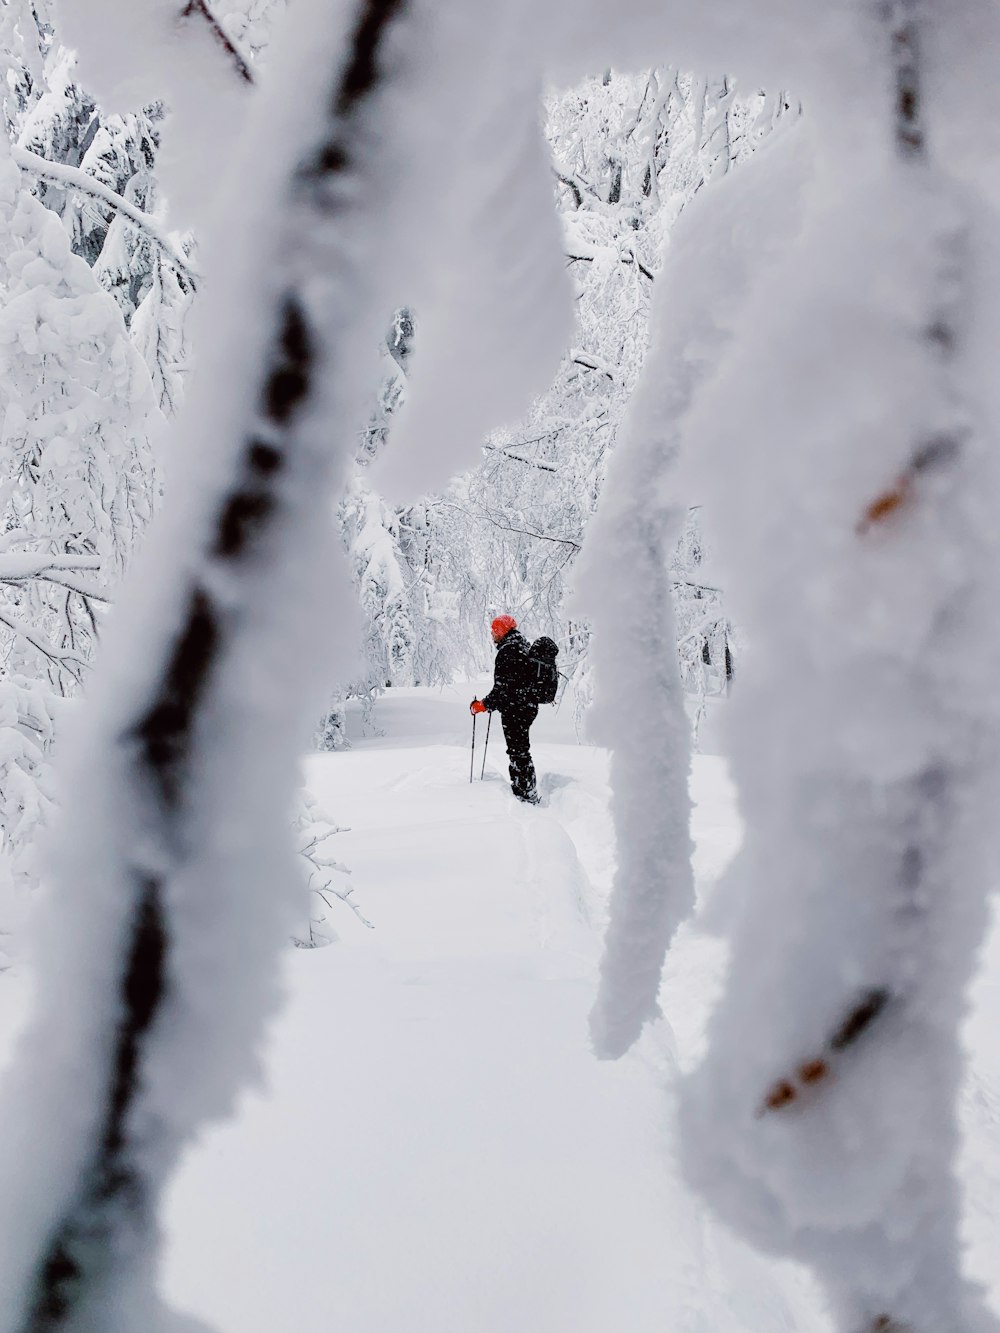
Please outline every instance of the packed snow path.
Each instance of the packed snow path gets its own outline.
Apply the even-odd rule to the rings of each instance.
[[[542,741],[536,748],[545,806],[524,808],[509,795],[502,738],[494,726],[485,782],[470,783],[466,693],[396,692],[378,712],[387,737],[308,762],[308,787],[334,818],[351,829],[332,840],[332,851],[352,868],[358,902],[375,926],[369,932],[344,907],[333,914],[341,939],[327,949],[288,951],[290,1003],[268,1042],[265,1089],[246,1099],[238,1123],[218,1129],[192,1155],[171,1197],[166,1290],[169,1298],[225,1333],[337,1333],[509,1333],[513,1329],[558,1333],[809,1330],[797,1289],[739,1246],[708,1233],[698,1207],[676,1181],[667,1129],[673,1058],[666,1026],[635,1056],[615,1064],[597,1062],[588,1046],[586,1014],[593,1000],[600,890],[611,871],[604,756],[588,747]],[[551,715],[538,728],[541,737],[571,730]]]
[[[725,959],[718,943],[685,929],[673,953],[663,997],[670,1018],[618,1064],[598,1063],[587,1046],[587,1023],[612,860],[604,753],[573,743],[569,718],[550,712],[539,720],[535,750],[546,804],[523,808],[508,793],[502,738],[494,727],[485,782],[469,783],[468,689],[445,692],[395,691],[378,709],[384,736],[307,762],[308,785],[327,812],[350,830],[332,839],[331,851],[352,868],[358,903],[375,925],[369,931],[344,907],[333,912],[339,941],[318,951],[289,949],[285,961],[290,1002],[266,1044],[261,1090],[244,1098],[238,1119],[211,1132],[190,1155],[169,1199],[164,1287],[167,1299],[225,1333],[644,1333],[826,1333],[829,1327],[800,1273],[755,1256],[712,1224],[678,1180],[671,1140],[671,1084],[678,1064],[690,1065]],[[991,1273],[1000,1172],[996,971],[980,979],[970,1033],[979,1065],[966,1095],[968,1232],[977,1272]],[[694,775],[696,868],[703,897],[738,842],[739,830],[722,762],[696,758]]]
[[[375,924],[369,931],[339,904],[332,921],[342,938],[325,950],[288,949],[284,960],[289,1002],[263,1050],[261,1088],[190,1152],[168,1200],[163,1291],[172,1304],[221,1333],[664,1333],[830,1333],[810,1286],[797,1271],[754,1255],[711,1223],[678,1180],[671,1137],[673,1080],[699,1057],[703,1025],[725,967],[725,949],[696,929],[684,928],[672,952],[661,998],[668,1019],[617,1065],[597,1062],[587,1048],[586,1027],[613,858],[604,753],[574,744],[569,718],[549,712],[538,721],[536,753],[547,803],[537,810],[520,807],[508,793],[501,737],[493,735],[485,783],[469,784],[467,691],[394,691],[378,710],[385,737],[358,742],[354,751],[308,760],[308,785],[332,816],[351,829],[332,840],[332,852],[353,868],[359,904]],[[965,1034],[974,1063],[963,1098],[965,1223],[970,1269],[1000,1297],[995,1261],[1000,1168],[1000,930],[987,943]],[[695,863],[703,918],[725,916],[712,887],[741,836],[723,761],[701,755],[693,772]],[[27,968],[19,965],[0,975],[0,1065],[28,1000]]]

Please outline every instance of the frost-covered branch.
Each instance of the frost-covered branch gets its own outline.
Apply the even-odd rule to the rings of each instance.
[[[65,588],[86,598],[102,602],[109,601],[107,590],[80,577],[80,572],[99,571],[104,567],[100,557],[86,556],[54,555],[20,552],[0,553],[0,583],[15,585],[28,583],[34,580]]]
[[[106,589],[91,584],[70,573],[51,572],[39,574],[37,578],[39,582],[66,589],[69,593],[75,593],[87,600],[102,603],[110,603],[110,596]],[[19,580],[9,580],[14,582]]]
[[[480,505],[481,511],[488,522],[499,530],[526,536],[539,540],[569,547],[575,550],[580,550],[580,543],[570,538],[556,536],[502,521],[484,505]]]
[[[172,241],[153,217],[78,167],[52,162],[25,148],[13,146],[12,156],[19,167],[36,176],[88,195],[124,216],[162,251],[166,259],[195,287],[199,276],[188,259],[179,252]]]
[[[87,664],[74,654],[63,651],[50,642],[32,626],[10,612],[4,607],[0,605],[0,622],[7,627],[10,631],[30,645],[56,666],[67,671],[78,681]]]
[[[976,132],[987,105],[977,94],[955,101],[950,87],[1000,42],[996,11],[960,0],[945,11],[911,0],[832,7],[829,26],[799,49],[795,85],[823,102],[814,176],[799,164],[797,191],[815,190],[780,255],[761,271],[739,320],[736,346],[686,422],[738,619],[754,648],[732,704],[733,765],[747,828],[727,886],[729,963],[724,992],[709,1025],[706,1060],[687,1082],[682,1116],[688,1171],[727,1220],[757,1244],[810,1264],[824,1285],[838,1333],[925,1333],[997,1329],[978,1289],[963,1274],[955,1163],[965,997],[996,881],[1000,712],[981,684],[1000,670],[1000,640],[986,626],[1000,595],[995,529],[1000,483],[996,446],[1000,413],[988,370],[997,338],[996,210]],[[803,594],[791,618],[781,608],[789,568]],[[862,90],[854,74],[871,56],[872,86]]]
[[[558,470],[553,465],[526,458],[501,447],[485,443],[481,446],[485,451],[498,453],[511,460],[539,470],[554,473]]]
[[[571,177],[560,172],[558,169],[554,168],[553,174],[558,181],[569,189],[573,196],[576,208],[580,208],[583,203],[583,192],[579,183]]]
[[[148,1260],[163,1177],[198,1120],[227,1108],[250,1067],[262,1017],[276,1002],[274,970],[295,903],[281,818],[297,763],[304,699],[319,682],[301,677],[296,687],[273,691],[272,648],[315,618],[297,614],[328,566],[331,491],[351,455],[367,348],[375,345],[385,288],[376,237],[397,212],[387,199],[399,170],[382,123],[387,90],[408,66],[400,28],[409,15],[405,0],[358,0],[345,54],[338,24],[319,0],[301,10],[299,59],[262,111],[274,161],[266,161],[256,137],[247,148],[260,224],[247,228],[245,176],[232,203],[232,227],[213,273],[216,327],[179,429],[198,473],[171,493],[175,511],[145,553],[147,577],[162,562],[164,576],[133,590],[120,607],[90,709],[91,732],[78,753],[75,791],[53,880],[73,951],[45,975],[35,1022],[19,1053],[26,1075],[3,1110],[6,1124],[49,1100],[68,1071],[47,1052],[68,1037],[79,1059],[70,1072],[79,1115],[34,1137],[30,1163],[4,1159],[1,1190],[6,1218],[19,1218],[16,1240],[0,1251],[0,1310],[19,1333],[143,1324],[151,1298]],[[253,727],[247,727],[246,698],[256,698]],[[317,653],[300,650],[305,671]]]
[[[702,582],[679,577],[675,573],[672,577],[672,583],[674,587],[688,587],[699,591],[710,592],[716,594],[721,594],[722,590],[719,586],[709,585]]]
[[[574,349],[570,355],[570,361],[574,364],[598,373],[606,377],[613,383],[618,382],[618,376],[615,370],[598,359],[589,355],[582,350]]]
[[[611,747],[613,805],[619,852],[597,998],[590,1019],[596,1053],[617,1059],[659,1014],[660,979],[667,948],[694,902],[687,781],[691,739],[678,660],[674,586],[710,591],[669,568],[691,511],[674,473],[684,436],[684,419],[726,347],[728,336],[721,312],[744,294],[754,262],[762,266],[787,237],[780,225],[758,236],[751,219],[788,195],[783,227],[794,226],[795,195],[781,175],[782,159],[769,171],[776,145],[748,165],[741,190],[739,173],[706,191],[686,209],[671,237],[669,258],[657,287],[652,344],[611,465],[602,504],[585,539],[577,602],[592,615],[595,671],[594,730]],[[681,636],[681,648],[704,649],[704,612],[695,605],[696,623]],[[744,252],[751,234],[757,248],[752,257]]]
[[[322,850],[330,838],[346,830],[334,824],[308,793],[304,792],[296,822],[298,855],[306,865],[306,879],[310,893],[327,907],[332,907],[336,901],[348,908],[358,921],[368,929],[374,929],[374,924],[364,913],[354,899],[354,887],[342,882],[351,875],[350,869]],[[301,947],[316,947],[330,942],[335,936],[326,924],[326,918],[309,913],[308,938],[293,937],[295,943]]]
[[[636,265],[640,273],[650,281],[655,281],[655,274],[634,255],[623,254],[620,258],[623,263]],[[566,255],[568,262],[595,263],[595,255],[571,253]]]
[[[102,563],[98,556],[56,555],[41,553],[0,551],[0,582],[14,583],[52,575],[80,571],[100,571]]]

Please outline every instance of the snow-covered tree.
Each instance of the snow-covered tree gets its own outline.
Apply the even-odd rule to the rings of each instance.
[[[384,370],[378,401],[360,447],[358,474],[341,517],[367,627],[364,673],[339,693],[358,692],[369,706],[373,694],[389,685],[442,682],[458,671],[482,670],[488,663],[487,621],[500,610],[513,610],[537,633],[546,632],[561,641],[561,669],[573,680],[578,713],[589,703],[588,627],[568,610],[567,592],[588,523],[599,502],[607,466],[645,354],[652,293],[665,239],[684,205],[714,176],[724,174],[765,139],[788,106],[786,98],[737,98],[732,80],[695,80],[667,68],[638,76],[611,71],[548,98],[546,132],[552,157],[552,178],[577,295],[575,339],[550,390],[536,400],[526,420],[496,431],[484,441],[482,465],[415,507],[387,504],[369,484],[367,464],[389,443],[414,370],[410,352],[420,345],[420,321],[406,307],[398,311],[382,349]],[[733,672],[733,643],[718,587],[705,584],[698,570],[703,544],[694,512],[683,538],[671,556],[685,686],[696,696],[724,691]]]
[[[954,1165],[963,1001],[996,878],[992,809],[998,788],[996,710],[977,684],[983,679],[981,627],[1000,594],[995,533],[998,410],[986,367],[996,335],[995,201],[981,189],[983,158],[969,146],[986,104],[959,106],[948,82],[977,68],[977,50],[999,48],[1000,28],[995,11],[965,2],[939,11],[905,1],[886,6],[837,6],[826,25],[795,46],[796,82],[815,122],[811,209],[772,271],[759,278],[737,327],[738,349],[693,414],[688,430],[719,525],[734,605],[754,644],[734,701],[734,763],[748,824],[744,847],[732,872],[731,961],[725,994],[712,1021],[708,1059],[687,1092],[688,1145],[694,1174],[726,1216],[758,1241],[810,1262],[824,1283],[839,1330],[926,1330],[996,1328],[962,1273]],[[793,566],[798,589],[795,615],[782,614],[783,578]],[[751,500],[752,472],[768,489]]]
[[[462,668],[478,665],[473,644],[483,642],[485,620],[497,609],[511,610],[562,644],[561,669],[575,678],[580,703],[589,702],[589,628],[568,606],[567,593],[589,521],[599,505],[607,469],[646,354],[652,298],[665,244],[680,212],[712,178],[724,175],[763,142],[789,107],[787,99],[759,95],[737,98],[733,80],[700,81],[667,68],[638,75],[610,71],[548,98],[547,128],[568,264],[576,284],[576,341],[565,357],[554,382],[523,421],[496,431],[485,441],[483,464],[430,505],[438,521],[429,538],[442,570],[460,558],[465,572],[453,571],[450,587],[473,616],[454,619],[452,628]],[[694,694],[723,691],[733,670],[733,645],[719,590],[700,577],[702,542],[694,510],[678,544],[663,557],[670,565],[678,613],[677,634],[686,687]]]
[[[170,412],[176,405],[187,354],[184,328],[193,286],[191,267],[182,246],[160,229],[162,206],[156,174],[160,130],[166,109],[160,101],[123,115],[105,114],[79,82],[75,54],[60,43],[56,17],[47,4],[25,0],[5,9],[5,118],[18,163],[41,201],[64,220],[74,252],[91,265],[105,289],[113,294],[129,327],[141,307],[135,338],[155,377],[163,410]]]
[[[40,95],[44,84],[45,55],[50,43],[49,7],[45,0],[9,0],[0,11],[0,101],[2,105],[5,131],[9,134],[13,132],[27,106]]]
[[[414,332],[412,313],[403,306],[396,311],[380,348],[381,374],[376,404],[360,437],[353,475],[338,510],[338,519],[364,621],[363,646],[359,668],[348,681],[340,682],[315,738],[319,749],[335,749],[345,744],[343,704],[347,697],[361,698],[366,728],[374,728],[374,702],[384,689],[395,686],[445,683],[465,662],[462,642],[457,641],[445,569],[437,567],[441,545],[432,539],[433,513],[427,502],[393,508],[369,485],[368,468],[385,444],[393,417],[405,399],[407,366]]]
[[[391,686],[415,684],[414,657],[416,649],[416,631],[410,617],[410,592],[399,546],[398,517],[357,477],[343,503],[342,518],[348,540],[354,576],[368,628],[365,647],[366,670],[376,688]]]
[[[87,263],[71,253],[69,238],[58,217],[29,194],[4,140],[0,140],[0,637],[0,700],[3,755],[0,761],[0,860],[17,893],[34,880],[35,840],[49,804],[45,754],[53,739],[58,697],[73,692],[93,654],[100,611],[151,514],[156,479],[150,441],[156,410],[146,367],[132,346],[117,306],[100,287]],[[0,907],[0,927],[17,912],[9,897]]]

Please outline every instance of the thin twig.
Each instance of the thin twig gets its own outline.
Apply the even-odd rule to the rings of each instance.
[[[556,473],[559,470],[554,466],[525,458],[511,452],[501,447],[487,444],[483,444],[482,449],[499,453],[507,458],[537,469],[552,473]]]
[[[69,574],[62,575],[46,573],[37,576],[38,581],[49,583],[61,587],[86,599],[93,600],[103,604],[110,604],[112,598],[104,591],[99,591],[78,581],[73,580]]]
[[[328,884],[323,889],[314,887],[313,891],[325,902],[328,907],[332,907],[332,904],[326,896],[328,892],[349,908],[363,925],[370,929],[374,929],[374,923],[368,919],[353,900],[353,888],[342,892],[338,891]]]
[[[671,578],[673,586],[687,586],[699,590],[721,594],[722,590],[716,586],[708,585],[672,574]]]
[[[63,654],[32,630],[0,607],[0,623],[4,624],[15,634],[22,638],[60,669],[66,671],[76,679],[81,679],[74,667],[81,671],[86,663],[70,654]]]
[[[486,512],[485,517],[491,524],[501,530],[517,534],[530,536],[537,539],[568,546],[578,551],[582,549],[580,543],[569,539],[551,536],[539,532],[516,527],[501,523]]]

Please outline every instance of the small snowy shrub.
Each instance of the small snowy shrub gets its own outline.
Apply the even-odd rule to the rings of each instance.
[[[300,863],[310,892],[308,924],[302,935],[292,937],[297,947],[310,948],[321,947],[335,941],[337,936],[330,914],[338,902],[349,909],[365,927],[374,927],[353,900],[354,888],[349,882],[350,870],[327,853],[328,840],[345,830],[335,824],[307,791],[303,790],[293,826]]]

